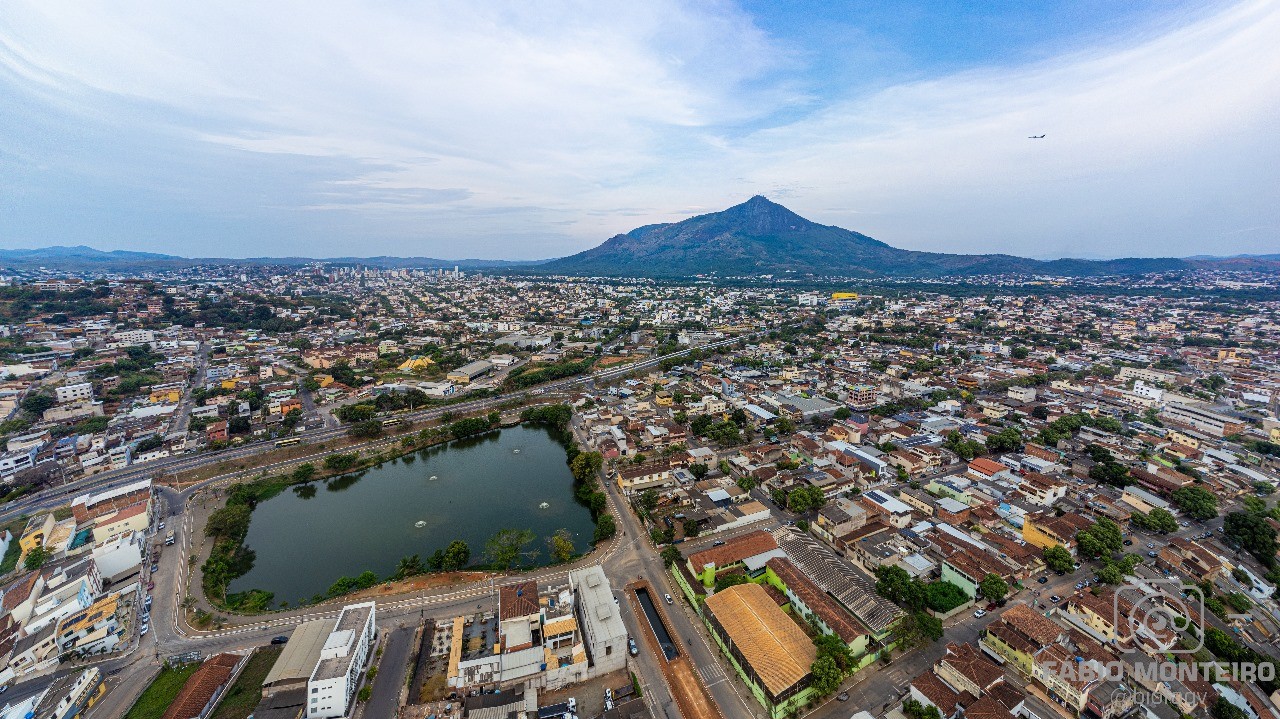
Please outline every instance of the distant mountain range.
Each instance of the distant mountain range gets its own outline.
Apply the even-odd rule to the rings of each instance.
[[[1207,267],[1280,270],[1280,263],[1271,257],[1201,258],[1128,258],[1096,261],[1073,259],[1042,261],[1002,254],[966,255],[910,251],[897,248],[857,232],[815,223],[760,195],[721,212],[697,216],[675,223],[644,226],[608,240],[592,249],[538,266],[538,272],[578,275],[629,276],[751,275],[793,273],[855,277],[930,277],[1017,273],[1062,276],[1129,275]]]
[[[1280,272],[1280,255],[1241,255],[1233,257],[1129,258],[1106,260],[1063,259],[1044,261],[1002,254],[968,255],[902,250],[857,232],[812,222],[760,195],[724,211],[697,216],[675,223],[647,225],[609,239],[596,247],[568,257],[544,261],[452,260],[418,257],[270,258],[192,258],[144,252],[102,251],[87,246],[59,246],[30,250],[0,250],[0,265],[16,268],[45,267],[68,271],[115,271],[173,269],[198,265],[300,265],[318,261],[384,268],[460,268],[468,270],[522,270],[527,272],[584,276],[683,277],[698,275],[811,275],[862,278],[890,277],[921,278],[999,274],[1025,274],[1084,277],[1201,269],[1249,270]]]
[[[70,271],[92,270],[113,271],[172,269],[202,265],[276,265],[295,266],[318,262],[356,264],[387,269],[410,268],[458,268],[472,270],[518,267],[546,261],[516,261],[476,259],[450,260],[422,257],[394,257],[390,256],[322,258],[294,257],[216,258],[191,258],[165,254],[117,250],[105,251],[81,245],[77,246],[54,246],[36,249],[0,249],[0,266],[24,269],[40,267]]]

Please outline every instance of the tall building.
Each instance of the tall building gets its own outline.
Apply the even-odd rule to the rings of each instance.
[[[377,635],[374,601],[345,606],[339,615],[321,650],[320,657],[307,683],[306,716],[310,719],[334,719],[347,716],[362,673],[365,668]]]

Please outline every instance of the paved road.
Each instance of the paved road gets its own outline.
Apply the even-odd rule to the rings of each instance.
[[[103,490],[161,474],[186,472],[229,461],[251,457],[273,451],[275,447],[273,441],[258,441],[219,451],[169,457],[141,464],[103,472],[84,479],[41,491],[14,501],[0,509],[0,521],[60,506],[75,496],[91,490]],[[445,413],[460,414],[483,413],[508,402],[576,388],[598,381],[611,381],[633,372],[646,370],[656,366],[663,360],[684,355],[696,348],[692,348],[624,365],[617,365],[589,375],[557,381],[526,390],[440,407],[403,413],[396,416],[411,421],[435,420]],[[304,436],[304,442],[311,444],[320,443],[346,434],[346,428],[335,427],[308,431]],[[695,349],[712,350],[737,342],[739,338],[730,338]],[[773,328],[765,328],[754,335],[766,332]]]
[[[108,675],[109,694],[89,711],[90,719],[120,717],[146,685],[164,657],[190,652],[205,654],[242,650],[265,644],[274,636],[290,634],[296,625],[314,619],[337,617],[339,603],[282,612],[222,630],[201,633],[186,626],[181,605],[191,573],[187,560],[193,550],[197,531],[187,504],[196,493],[229,477],[216,477],[180,491],[160,488],[169,528],[178,532],[179,544],[164,552],[154,579],[151,631],[132,653],[98,663]],[[400,627],[415,624],[424,618],[439,619],[470,612],[497,610],[491,583],[456,589],[403,595],[378,601],[378,624],[383,630],[409,631],[399,669],[393,669],[385,650],[383,662],[398,681],[386,682],[387,688],[401,686],[413,630]],[[211,454],[179,457],[101,474],[81,482],[41,493],[6,508],[5,516],[59,505],[75,494],[122,484],[163,471],[184,471],[272,450],[271,443],[259,443]],[[676,596],[660,560],[644,540],[637,520],[602,476],[622,536],[591,558],[600,563],[619,588],[633,577],[649,579],[657,587]],[[682,637],[696,664],[713,674],[703,674],[713,697],[728,716],[763,715],[757,703],[745,699],[718,661],[718,656],[700,633],[701,625],[684,612],[670,612],[675,634]],[[401,415],[414,420],[434,418],[445,412],[480,412],[515,399],[537,396],[601,380],[606,381],[655,366],[664,359],[682,355],[691,350],[606,369],[593,375],[547,384],[534,390]],[[643,653],[631,662],[642,683],[646,700],[656,716],[679,717],[673,700],[657,669],[656,659]],[[565,583],[569,572],[559,567],[526,574],[542,583]],[[309,431],[307,442],[319,442],[344,430]],[[624,609],[624,620],[632,636],[640,636],[637,619]],[[738,341],[734,337],[700,349],[714,349]],[[375,682],[376,697],[381,682]]]
[[[377,661],[378,673],[374,681],[370,700],[364,705],[360,716],[364,719],[383,719],[394,717],[400,704],[401,689],[405,686],[406,669],[416,630],[411,625],[391,631],[387,638],[381,659]]]

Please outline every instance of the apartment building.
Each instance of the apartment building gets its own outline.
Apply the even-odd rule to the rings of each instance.
[[[320,657],[307,683],[306,718],[311,719],[333,719],[347,715],[377,635],[374,601],[344,606],[321,650]]]

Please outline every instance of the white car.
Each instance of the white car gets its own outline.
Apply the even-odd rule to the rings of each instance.
[[[976,618],[981,618],[986,615],[987,612],[983,609],[979,609],[974,612],[973,616]]]

